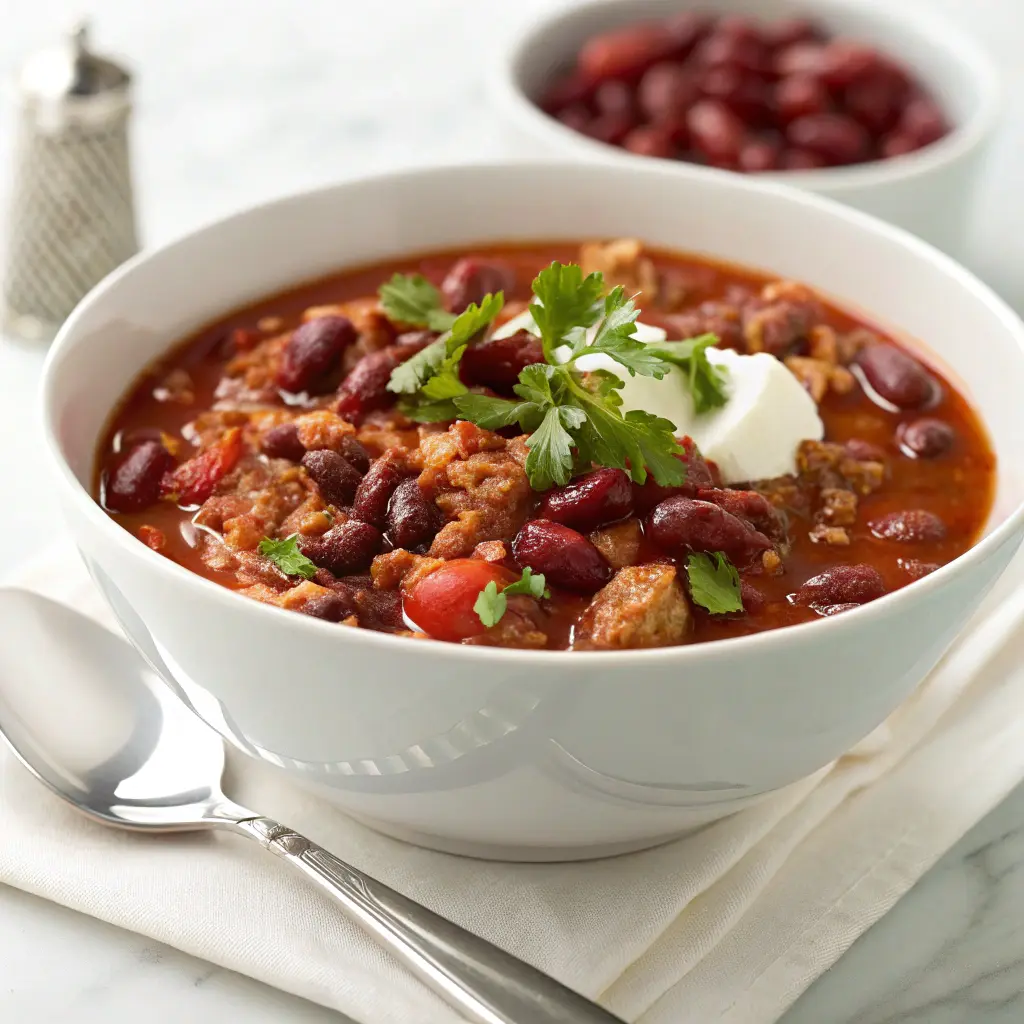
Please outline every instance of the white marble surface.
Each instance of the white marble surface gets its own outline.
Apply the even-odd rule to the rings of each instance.
[[[0,0],[0,73],[6,77],[26,50],[50,40],[72,13],[92,12],[98,41],[133,58],[139,73],[135,147],[143,231],[147,243],[159,243],[208,219],[267,197],[351,175],[427,161],[485,158],[501,151],[501,134],[481,90],[482,70],[504,22],[550,6],[546,0],[391,0],[387,5],[343,0],[81,0]],[[1023,787],[959,844],[915,889],[796,1004],[783,1024],[1012,1024],[1024,1019],[1024,792]],[[152,1024],[207,1024],[245,1019],[253,1024],[336,1022],[339,1016],[15,890],[0,888],[0,1020],[36,1024],[118,1024],[144,1016]],[[1024,205],[1016,178],[1024,147],[1024,25],[1018,0],[921,0],[956,17],[994,51],[1006,73],[1009,104],[1006,129],[995,150],[968,262],[1020,308],[1024,308]],[[32,416],[42,353],[6,342],[0,344],[0,534],[5,540],[0,572],[16,565],[57,529]],[[0,109],[0,185],[8,181],[11,108]]]

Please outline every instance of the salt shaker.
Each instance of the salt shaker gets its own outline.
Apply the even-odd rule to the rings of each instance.
[[[18,80],[19,117],[2,289],[2,316],[5,333],[27,340],[50,340],[84,294],[138,250],[127,135],[131,104],[131,77],[123,67],[90,51],[85,25],[76,27],[62,44],[39,52],[26,61]]]

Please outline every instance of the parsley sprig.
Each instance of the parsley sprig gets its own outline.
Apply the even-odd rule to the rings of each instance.
[[[281,541],[266,537],[261,540],[258,546],[259,553],[264,555],[287,575],[296,575],[308,580],[316,574],[317,566],[298,549],[297,534],[293,534]]]
[[[538,599],[551,597],[550,592],[546,587],[546,580],[544,574],[535,574],[529,567],[525,567],[520,579],[506,586],[499,591],[494,581],[489,582],[478,596],[474,605],[474,610],[485,627],[490,628],[499,622],[507,610],[507,595],[516,594],[526,594]]]
[[[691,595],[695,603],[714,614],[722,614],[743,611],[740,579],[737,569],[723,552],[689,554],[686,566]]]
[[[449,329],[456,318],[453,314],[444,309],[438,289],[421,274],[405,275],[396,272],[389,282],[379,288],[379,298],[382,309],[391,321],[442,332]]]

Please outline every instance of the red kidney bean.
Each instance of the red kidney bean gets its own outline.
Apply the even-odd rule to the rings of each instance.
[[[888,343],[878,343],[862,349],[857,355],[856,362],[868,384],[881,399],[900,409],[918,408],[931,402],[936,396],[938,388],[937,382],[918,361],[896,346]]]
[[[785,523],[780,513],[763,495],[756,491],[737,490],[729,488],[700,488],[697,493],[698,499],[717,505],[737,518],[742,520],[755,529],[776,540],[782,540],[786,534]]]
[[[612,78],[631,79],[641,74],[655,63],[668,57],[678,47],[674,39],[665,32],[661,25],[653,23],[643,23],[613,30],[594,37],[587,41],[580,51],[577,62],[580,73],[594,82]]]
[[[797,604],[819,607],[842,605],[860,605],[876,599],[884,595],[886,591],[884,580],[875,568],[866,564],[833,566],[806,581],[792,597]]]
[[[380,631],[389,631],[404,630],[408,628],[403,617],[401,591],[384,591],[367,587],[357,591],[356,598],[360,625],[364,628]]]
[[[317,393],[331,386],[330,375],[339,368],[344,350],[357,340],[358,335],[354,326],[347,317],[330,315],[316,318],[303,324],[295,330],[283,350],[276,376],[276,383],[286,391],[294,393],[306,392]]]
[[[780,159],[781,167],[786,170],[803,171],[820,169],[826,166],[825,162],[820,156],[807,150],[791,147],[784,150]]]
[[[711,21],[707,15],[694,11],[684,11],[679,14],[668,17],[662,24],[666,36],[672,43],[672,57],[678,60],[684,60],[689,57],[696,45],[703,39],[710,27]]]
[[[920,579],[941,567],[938,563],[922,561],[915,559],[909,559],[899,558],[897,561],[900,567],[914,580]]]
[[[734,32],[722,31],[717,29],[697,46],[693,54],[693,61],[706,67],[729,67],[751,72],[762,73],[769,67],[769,60],[766,50],[759,38]]]
[[[608,80],[600,84],[595,91],[592,102],[594,108],[599,115],[622,118],[632,121],[636,119],[636,97],[633,89],[624,82],[616,80]]]
[[[819,76],[825,65],[825,47],[819,43],[799,42],[780,49],[775,56],[773,63],[775,73],[781,77],[786,77],[792,75],[802,75]]]
[[[854,163],[864,159],[869,153],[870,138],[866,130],[849,116],[834,113],[801,116],[788,125],[786,134],[789,142],[795,147],[815,153],[831,165],[842,165]]]
[[[930,98],[918,95],[909,100],[903,109],[899,124],[899,130],[923,147],[937,141],[947,133],[947,125],[945,116],[936,102]]]
[[[582,534],[562,524],[543,519],[535,519],[524,524],[513,542],[513,554],[518,564],[544,574],[548,585],[580,593],[592,593],[601,588],[612,576],[611,568],[595,546]]]
[[[517,383],[520,372],[528,365],[544,362],[543,350],[539,339],[523,329],[508,337],[491,340],[469,347],[464,354],[460,366],[463,381],[470,386],[484,386],[500,392],[507,392]]]
[[[908,154],[922,148],[921,144],[907,134],[898,131],[890,134],[882,140],[880,150],[883,157],[889,159]]]
[[[353,501],[353,517],[379,527],[385,526],[388,506],[392,496],[399,485],[408,474],[399,458],[387,452],[374,461],[358,486]]]
[[[582,532],[589,532],[603,525],[623,519],[631,513],[633,508],[633,495],[631,479],[623,470],[610,468],[602,468],[589,473],[572,481],[566,486],[549,491],[544,496],[538,509],[538,517],[566,525]]]
[[[338,450],[339,454],[344,458],[362,475],[366,473],[369,468],[371,461],[370,455],[366,448],[354,437],[346,436],[341,439]]]
[[[174,469],[175,460],[160,441],[146,440],[112,457],[110,464],[103,474],[102,503],[107,510],[114,512],[140,512],[159,499],[163,477]]]
[[[762,41],[761,27],[749,18],[742,15],[723,15],[712,27],[713,33],[733,37]]]
[[[700,96],[694,74],[680,63],[663,62],[651,67],[641,79],[637,91],[637,102],[641,111],[649,120],[657,122],[683,119],[689,107]]]
[[[589,110],[581,104],[575,104],[559,110],[556,116],[559,121],[567,127],[578,132],[587,133],[592,120],[592,116]]]
[[[946,537],[946,525],[939,516],[929,511],[920,508],[889,513],[871,521],[868,525],[873,535],[880,539],[906,543],[931,543],[940,541]]]
[[[689,109],[686,121],[693,147],[714,164],[735,165],[746,136],[744,123],[726,106],[718,100],[705,99],[698,102]]]
[[[775,170],[779,165],[781,154],[781,146],[776,140],[762,139],[756,139],[746,142],[740,152],[738,160],[740,169],[747,172],[765,172]]]
[[[820,75],[825,84],[838,89],[844,88],[878,68],[880,64],[880,56],[875,49],[854,41],[839,39],[825,45]]]
[[[663,158],[671,158],[677,153],[676,139],[679,135],[666,125],[654,124],[656,125],[643,125],[633,129],[625,137],[622,143],[623,147],[630,152],[641,156]]]
[[[579,105],[585,110],[594,90],[594,83],[591,79],[576,72],[558,80],[548,89],[541,103],[543,109],[550,113],[555,113],[563,108]]]
[[[762,592],[746,581],[741,581],[740,589],[743,608],[744,613],[752,615],[760,612],[764,607],[766,600]]]
[[[897,439],[903,452],[911,457],[922,458],[935,458],[946,454],[952,447],[956,439],[956,431],[947,423],[938,419],[925,417],[900,426],[897,432]]]
[[[612,145],[618,145],[627,137],[635,126],[635,119],[618,115],[600,115],[591,121],[585,131],[587,135],[599,141]]]
[[[391,345],[363,356],[346,377],[339,388],[336,409],[339,415],[352,422],[359,423],[366,414],[389,405],[395,396],[386,388],[394,369],[428,344],[433,336],[423,332],[426,336],[422,341]]]
[[[328,503],[340,507],[347,506],[352,500],[361,481],[361,475],[345,458],[333,451],[324,449],[307,452],[302,459],[302,464],[316,485],[323,500]]]
[[[782,79],[775,85],[774,100],[779,118],[784,125],[802,117],[830,112],[832,102],[828,91],[818,78],[810,75],[794,74]]]
[[[273,428],[264,435],[261,441],[261,451],[269,457],[285,459],[298,463],[305,455],[306,450],[299,439],[297,427],[294,423],[290,422],[279,425]]]
[[[300,611],[304,614],[330,622],[337,623],[356,613],[357,607],[353,596],[339,592],[332,592],[314,598],[301,607]]]
[[[854,81],[843,92],[843,104],[845,111],[874,135],[881,135],[891,130],[899,119],[903,100],[903,87],[893,75],[877,73]]]
[[[770,549],[772,545],[768,538],[734,515],[715,504],[678,495],[667,499],[655,507],[648,516],[645,527],[645,535],[654,543],[668,553],[679,557],[690,552],[723,552],[739,567],[747,566],[760,552]]]
[[[650,476],[643,485],[633,484],[634,507],[639,515],[644,516],[653,508],[666,499],[675,495],[696,496],[700,488],[714,488],[716,484],[711,468],[699,453],[692,439],[685,437],[680,442],[684,450],[682,454],[675,456],[686,466],[686,477],[681,485],[673,487],[658,484]]]
[[[375,555],[380,551],[382,540],[381,532],[370,524],[355,520],[351,520],[332,527],[320,537],[299,537],[298,545],[301,552],[318,566],[326,569],[337,576],[342,576],[367,568]]]
[[[461,313],[472,303],[479,304],[486,295],[512,291],[515,285],[515,272],[511,266],[499,261],[477,259],[469,257],[457,260],[442,282],[441,289],[447,309],[454,313]]]
[[[762,26],[761,33],[764,42],[771,48],[776,49],[791,46],[795,44],[814,42],[820,38],[820,34],[814,23],[808,19],[797,17],[790,17],[767,23]]]
[[[719,100],[750,126],[756,126],[768,123],[772,115],[772,99],[768,86],[757,76],[734,68],[722,66],[710,69],[699,81],[701,92],[708,98]]]
[[[390,500],[386,514],[387,536],[396,548],[412,549],[431,540],[441,525],[441,515],[436,505],[423,492],[416,478],[411,477],[402,481],[395,490]]]

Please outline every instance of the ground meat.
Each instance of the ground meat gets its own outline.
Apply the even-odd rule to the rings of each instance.
[[[419,579],[445,564],[442,559],[419,555],[400,548],[376,556],[372,562],[370,571],[374,586],[382,590],[395,590],[401,586],[412,587]]]
[[[692,613],[688,599],[679,581],[674,566],[649,564],[621,569],[605,587],[597,593],[581,618],[574,635],[574,648],[578,650],[647,648],[676,645],[684,642],[692,626]]]
[[[702,303],[692,310],[666,318],[670,337],[684,339],[711,333],[719,338],[718,347],[740,350],[745,350],[741,321],[741,311],[739,306],[729,302],[710,300]]]
[[[324,450],[340,452],[344,446],[345,438],[355,435],[355,427],[331,410],[321,409],[302,414],[294,421],[300,442],[307,451]]]
[[[844,367],[831,364],[823,360],[802,356],[787,356],[784,361],[786,366],[801,383],[811,396],[816,404],[820,404],[830,389],[837,394],[848,394],[857,383],[851,372]]]
[[[447,484],[447,467],[458,460],[466,460],[480,452],[505,451],[507,441],[498,434],[485,430],[465,421],[458,421],[444,433],[436,433],[425,437],[419,442],[422,459],[422,471],[418,482],[426,490]]]
[[[495,540],[496,541],[484,541],[477,545],[472,554],[472,557],[484,561],[495,564],[499,564],[505,561],[509,555],[508,548],[504,542]]]
[[[238,551],[235,556],[238,565],[237,576],[239,582],[247,586],[260,585],[273,589],[280,592],[293,587],[296,582],[293,578],[288,577],[268,558],[253,551]]]
[[[805,441],[799,446],[797,459],[800,476],[822,488],[841,486],[863,495],[871,494],[880,487],[885,478],[885,466],[882,462],[853,458],[846,446],[829,442]]]
[[[635,564],[638,558],[642,536],[642,529],[638,519],[630,519],[593,531],[588,537],[613,569],[620,569]]]
[[[822,543],[832,546],[846,546],[850,544],[851,540],[848,530],[843,527],[831,526],[824,523],[819,523],[814,526],[808,535],[813,543]]]
[[[290,331],[261,341],[249,350],[242,351],[227,363],[222,381],[231,380],[235,382],[234,388],[236,401],[245,393],[253,396],[270,396],[264,400],[271,400],[277,396],[276,373],[281,354],[291,336]],[[217,398],[229,398],[228,394],[221,394],[219,387]]]
[[[548,645],[549,639],[544,629],[544,615],[537,601],[525,595],[512,595],[507,598],[507,607],[505,613],[496,625],[480,635],[466,639],[464,643],[468,645],[495,646],[524,649],[543,649]]]
[[[588,243],[581,246],[579,260],[583,275],[598,272],[603,275],[606,286],[610,289],[619,285],[623,286],[630,295],[640,291],[649,303],[658,300],[658,275],[652,260],[643,256],[643,244],[635,239],[620,239],[605,243]]]

